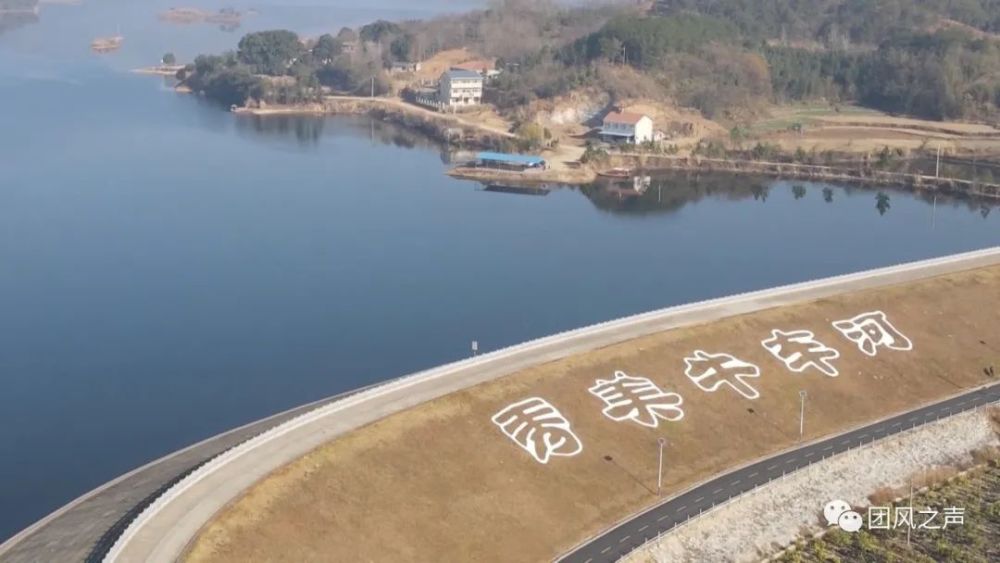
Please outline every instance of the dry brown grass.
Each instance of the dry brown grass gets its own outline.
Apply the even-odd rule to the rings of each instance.
[[[983,369],[1000,351],[1000,266],[724,319],[707,325],[661,333],[542,365],[442,398],[392,416],[333,441],[279,471],[255,487],[204,529],[188,555],[187,561],[539,561],[549,559],[610,524],[656,502],[656,438],[669,438],[665,487],[670,494],[735,465],[796,444],[799,389],[809,391],[807,434],[811,440],[990,381]],[[540,465],[505,438],[489,419],[504,406],[532,395],[547,398],[567,416],[585,446],[582,454]],[[607,377],[618,369],[650,377],[663,387],[683,394],[686,418],[656,430],[610,420],[601,415],[601,403],[586,391],[597,377]],[[751,402],[726,389],[704,394],[683,375],[683,358],[695,349],[730,353],[761,366],[760,399]],[[819,339],[841,350],[839,378],[788,372],[759,345],[773,328],[813,330]],[[879,308],[915,343],[914,352],[883,352],[873,359],[863,355],[832,328],[829,322]]]

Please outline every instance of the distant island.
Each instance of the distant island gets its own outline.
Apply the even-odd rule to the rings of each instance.
[[[0,0],[0,34],[13,29],[29,24],[37,23],[39,18],[39,2],[36,0]]]
[[[38,0],[0,0],[0,13],[7,13],[28,12],[37,14],[39,4]]]
[[[240,26],[246,14],[230,8],[225,8],[212,12],[196,8],[182,7],[180,8],[172,8],[159,14],[158,18],[162,21],[169,23],[182,25],[202,23],[216,24],[227,30],[234,30]]]

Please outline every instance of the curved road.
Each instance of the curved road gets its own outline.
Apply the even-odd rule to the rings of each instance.
[[[1000,400],[1000,383],[987,386],[826,439],[808,444],[738,469],[702,484],[624,522],[582,545],[560,559],[564,563],[607,563],[616,561],[651,539],[729,499],[835,454],[942,418]]]

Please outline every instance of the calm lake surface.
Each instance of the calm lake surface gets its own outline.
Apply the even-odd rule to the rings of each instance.
[[[728,177],[658,177],[641,198],[622,198],[600,187],[558,189],[544,198],[492,193],[473,183],[448,179],[441,149],[412,134],[363,119],[258,119],[233,116],[192,97],[173,94],[160,79],[129,74],[126,69],[153,63],[166,50],[186,60],[198,52],[230,48],[246,30],[283,26],[314,34],[379,18],[420,17],[475,6],[475,2],[370,1],[360,10],[346,0],[287,9],[277,4],[237,5],[259,10],[236,34],[208,26],[173,27],[156,22],[155,14],[176,2],[94,1],[81,6],[45,6],[38,22],[0,32],[0,538],[4,538],[89,489],[156,457],[229,428],[305,402],[466,356],[474,338],[486,351],[565,329],[674,304],[1000,244],[1000,210],[965,201],[930,201],[897,191],[880,213],[874,191],[804,183],[804,192],[785,182]],[[127,40],[122,52],[103,58],[88,53],[89,40],[119,27]],[[201,3],[211,9],[233,3]]]

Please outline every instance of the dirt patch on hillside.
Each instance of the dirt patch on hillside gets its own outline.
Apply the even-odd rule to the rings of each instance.
[[[210,523],[195,542],[187,561],[546,561],[616,521],[656,502],[656,439],[669,438],[665,487],[668,495],[727,468],[794,445],[798,438],[799,390],[808,390],[807,441],[994,380],[983,369],[1000,365],[1000,266],[723,319],[706,325],[664,332],[539,366],[422,405],[387,418],[331,442],[270,476]],[[531,397],[545,398],[566,417],[584,447],[577,456],[553,457],[543,466],[501,433],[491,418],[505,407]],[[651,429],[631,421],[615,422],[601,414],[605,403],[587,391],[599,379],[611,379],[617,370],[649,378],[664,390],[683,395],[684,419]],[[698,389],[685,374],[685,359],[696,350],[729,354],[760,367],[761,377],[750,380],[761,396],[750,401],[726,386],[711,394]],[[774,330],[812,330],[818,340],[839,350],[838,377],[829,377],[813,369],[793,374],[760,345]],[[893,325],[913,343],[912,351],[882,349],[869,358],[830,324],[872,310],[884,310]]]

